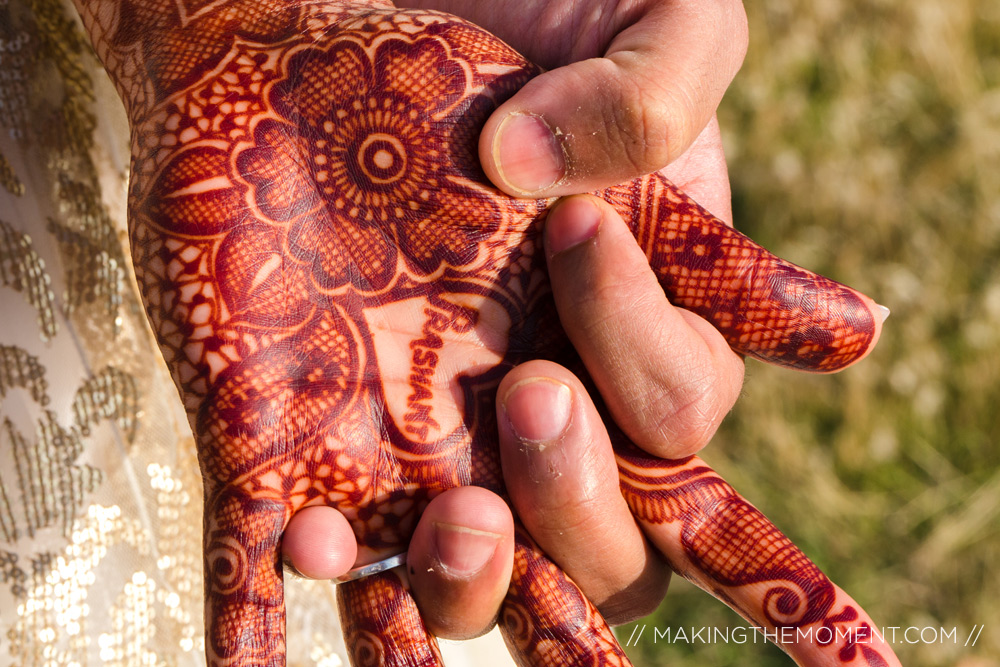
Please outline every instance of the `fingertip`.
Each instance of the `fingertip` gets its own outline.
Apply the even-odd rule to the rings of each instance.
[[[458,579],[468,579],[478,574],[491,562],[504,538],[504,534],[469,527],[458,524],[438,521],[432,523],[434,557],[445,573]]]
[[[860,312],[862,308],[868,312],[853,318],[849,314],[845,313],[844,319],[851,322],[856,331],[863,332],[867,327],[866,320],[870,323],[871,331],[867,346],[858,353],[846,363],[832,369],[831,372],[837,372],[847,369],[861,361],[871,354],[880,340],[884,325],[891,313],[889,308],[878,303],[866,295],[859,292],[854,292],[861,304]],[[850,291],[854,291],[849,288],[844,288]]]
[[[568,428],[572,418],[573,406],[573,392],[567,385],[554,379],[546,377],[529,377],[517,382],[507,392],[502,403],[505,414],[517,439],[522,442],[547,443],[560,439]]]
[[[309,579],[333,579],[341,576],[352,568],[357,558],[357,547],[356,538],[347,519],[336,509],[326,506],[314,506],[301,509],[293,516],[285,530],[281,548],[283,561],[297,573]]]
[[[422,516],[418,530],[423,538],[426,529],[430,528],[431,548],[429,553],[446,574],[456,579],[467,579],[477,574],[493,561],[504,544],[513,549],[514,524],[510,509],[500,497],[485,488],[473,486],[452,489],[434,498]]]
[[[890,310],[866,295],[842,284],[827,280],[823,284],[830,287],[820,295],[826,300],[820,303],[826,308],[817,310],[818,314],[813,316],[818,325],[828,330],[837,332],[836,343],[828,355],[815,358],[804,358],[804,363],[793,366],[803,371],[824,374],[835,374],[850,368],[868,357],[878,344],[886,321],[890,315]]]
[[[645,120],[667,116],[640,102],[630,76],[622,71],[619,64],[609,58],[592,58],[571,63],[546,72],[529,81],[513,97],[502,104],[487,121],[480,139],[479,154],[486,176],[500,189],[516,197],[537,198],[578,194],[621,183],[664,166],[672,153],[666,146],[664,130],[658,126],[650,132]]]
[[[546,218],[544,238],[549,257],[565,252],[595,238],[599,232],[605,212],[602,200],[590,195],[579,195],[562,198],[552,206]]]
[[[883,328],[891,314],[891,310],[887,307],[874,301],[874,300],[862,294],[864,300],[872,315],[874,329],[870,346],[868,353],[875,347],[880,339]]]
[[[475,530],[497,533],[512,539],[514,533],[513,520],[508,506],[498,495],[487,489],[476,486],[461,486],[449,490],[435,497],[429,504],[421,518],[425,521],[456,524]]]
[[[408,558],[408,572],[413,592],[428,628],[437,636],[447,639],[469,639],[483,634],[491,629],[509,584],[513,564],[514,534],[513,518],[508,507],[499,496],[483,488],[470,486],[451,489],[434,498],[422,515],[411,541]]]
[[[501,462],[507,487],[519,516],[536,542],[565,570],[612,623],[622,623],[650,611],[663,599],[670,572],[648,547],[619,491],[619,476],[613,450],[600,414],[580,381],[567,369],[549,361],[533,360],[515,368],[502,380],[498,393],[498,418],[500,422]]]
[[[545,481],[545,476],[538,477],[544,470],[559,477],[571,470],[560,470],[558,464],[563,455],[553,452],[557,459],[546,463],[538,455],[550,446],[570,437],[572,447],[579,445],[581,450],[595,428],[590,422],[596,420],[600,426],[600,419],[584,388],[572,373],[558,364],[544,360],[532,360],[514,368],[503,379],[498,389],[497,415],[500,427],[501,462],[505,472],[516,476],[508,484],[509,489],[516,488],[525,482],[536,483]],[[556,493],[546,497],[552,503],[561,503],[561,494]]]

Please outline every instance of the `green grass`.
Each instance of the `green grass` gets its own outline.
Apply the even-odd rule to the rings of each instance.
[[[719,111],[730,161],[737,226],[780,255],[856,287],[893,309],[878,349],[860,365],[836,376],[806,376],[749,362],[745,393],[704,457],[782,528],[883,626],[958,627],[959,643],[894,644],[903,664],[913,667],[1000,665],[1000,422],[1000,4],[993,0],[836,0],[821,3],[789,0],[782,2],[748,2],[752,41],[747,61]],[[638,665],[790,665],[791,661],[771,646],[723,644],[653,644],[650,639],[631,652]],[[659,612],[643,622],[663,628],[746,625],[740,618],[686,583],[676,583]],[[973,625],[986,625],[974,649],[962,646]]]

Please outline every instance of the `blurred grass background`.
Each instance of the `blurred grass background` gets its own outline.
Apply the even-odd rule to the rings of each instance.
[[[745,393],[704,457],[768,516],[884,626],[958,628],[956,641],[893,645],[905,666],[1000,666],[1000,340],[1000,3],[995,0],[773,0],[746,3],[752,37],[746,63],[719,110],[731,166],[736,225],[777,254],[866,292],[893,310],[878,348],[861,364],[837,376],[807,376],[748,362]],[[774,646],[723,644],[652,644],[651,629],[746,626],[745,621],[676,576],[669,596],[648,624],[646,639],[630,652],[637,665],[792,665]],[[974,648],[962,646],[976,625],[985,627]],[[627,640],[634,626],[624,626],[618,636]]]

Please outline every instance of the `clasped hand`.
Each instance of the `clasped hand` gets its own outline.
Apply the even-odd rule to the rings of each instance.
[[[717,216],[731,223],[729,184],[715,110],[742,61],[748,40],[742,2],[701,3],[507,2],[474,3],[439,0],[415,0],[399,6],[448,11],[485,27],[547,70],[491,114],[480,142],[480,158],[493,184],[514,196],[546,197],[588,192],[659,170]],[[743,364],[710,323],[670,304],[620,216],[598,198],[580,197],[565,201],[548,215],[546,250],[560,319],[599,387],[633,440],[651,453],[673,459],[693,454],[707,444],[738,396],[743,380]],[[539,545],[575,580],[613,626],[651,613],[665,595],[671,569],[644,539],[618,489],[617,468],[604,423],[584,385],[567,369],[541,361],[518,366],[499,386],[497,408],[505,483],[515,510]],[[509,583],[514,541],[511,511],[502,498],[476,487],[458,487],[430,502],[409,546],[410,582],[428,628],[440,638],[461,639],[477,636],[491,628]],[[358,554],[349,523],[332,507],[314,507],[295,515],[287,528],[282,550],[287,563],[308,578],[334,579],[354,566]]]

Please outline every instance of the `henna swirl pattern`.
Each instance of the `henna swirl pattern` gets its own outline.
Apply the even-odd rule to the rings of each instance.
[[[283,597],[278,552],[281,532],[294,511],[313,504],[331,504],[351,520],[364,558],[403,549],[425,504],[444,489],[474,483],[503,494],[493,407],[496,385],[509,366],[538,356],[568,361],[573,355],[553,313],[537,232],[550,202],[512,200],[489,186],[476,161],[478,132],[490,111],[538,71],[490,34],[444,13],[399,11],[384,3],[268,0],[75,0],[96,48],[125,101],[132,127],[133,159],[129,199],[132,255],[148,315],[197,435],[206,491],[205,521],[207,652],[211,665],[280,665],[284,656]],[[658,175],[598,193],[623,212],[670,297],[713,322],[737,351],[806,370],[835,371],[865,356],[880,331],[871,300],[774,257],[720,222]],[[699,460],[666,461],[640,456],[624,441],[618,445],[623,491],[634,513],[675,568],[764,626],[867,627],[871,620],[760,514]],[[524,665],[629,664],[600,615],[566,576],[521,533],[502,623],[510,649]],[[343,585],[339,592],[356,664],[439,664],[439,656],[401,580],[389,573]],[[858,646],[838,639],[829,645],[785,646],[796,659],[809,664],[896,664],[886,645]]]

